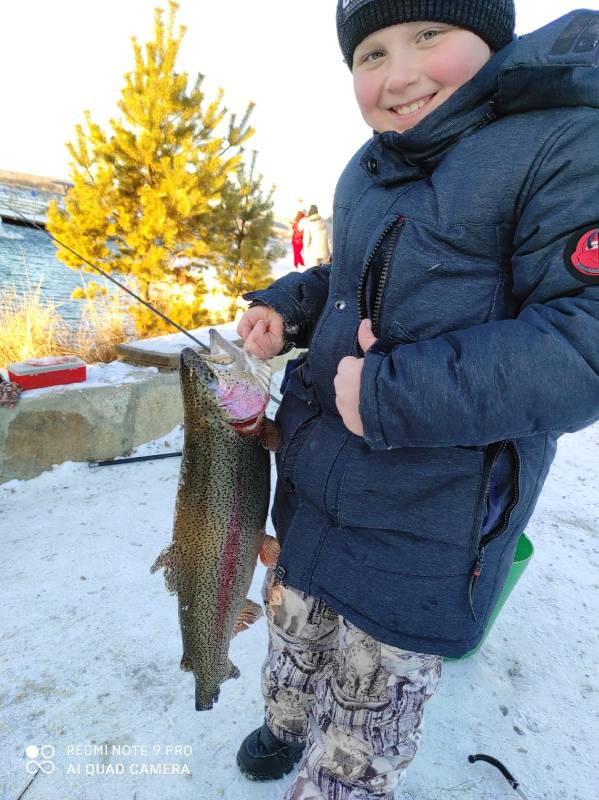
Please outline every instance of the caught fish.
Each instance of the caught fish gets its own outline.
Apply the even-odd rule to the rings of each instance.
[[[269,399],[270,369],[267,363],[257,361],[212,329],[210,333],[210,354],[204,354],[193,348],[182,349],[180,360],[180,374],[184,411],[184,444],[176,502],[172,543],[155,560],[151,573],[163,568],[167,589],[177,594],[183,649],[180,669],[193,672],[195,679],[195,703],[197,711],[210,709],[217,700],[221,683],[240,675],[228,656],[230,639],[261,616],[262,610],[258,604],[246,598],[259,554],[266,565],[276,565],[279,549],[276,539],[264,533],[270,494],[270,451],[280,448],[280,438],[275,424],[264,416]]]

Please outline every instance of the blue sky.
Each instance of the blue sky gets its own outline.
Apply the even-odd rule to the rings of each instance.
[[[330,213],[335,182],[345,163],[370,133],[355,106],[349,71],[342,62],[335,37],[335,0],[254,0],[181,0],[178,18],[187,28],[179,63],[180,70],[205,74],[208,93],[222,85],[228,107],[241,113],[250,99],[257,103],[252,122],[258,131],[249,145],[259,151],[258,165],[268,184],[277,185],[276,208],[280,214],[292,216],[298,203],[319,205],[325,214]],[[23,0],[2,6],[2,41],[0,65],[3,124],[0,128],[0,168],[56,177],[68,177],[68,154],[65,146],[86,108],[101,125],[115,113],[124,73],[132,67],[131,35],[144,42],[151,38],[154,6],[167,4],[149,0]],[[538,27],[577,6],[570,0],[517,0],[517,29],[520,34]],[[583,6],[599,10],[599,0],[588,0]]]

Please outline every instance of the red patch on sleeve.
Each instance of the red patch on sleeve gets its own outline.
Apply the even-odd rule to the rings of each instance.
[[[568,240],[564,253],[565,264],[569,272],[578,280],[587,284],[599,284],[599,225],[595,227],[580,229]]]

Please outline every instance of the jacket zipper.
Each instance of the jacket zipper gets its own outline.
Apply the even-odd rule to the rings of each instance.
[[[397,233],[393,236],[385,255],[385,260],[375,296],[375,300],[372,319],[373,325],[373,333],[378,333],[375,329],[375,313],[378,320],[385,284],[389,271],[392,254],[398,234],[405,221],[404,216],[399,216],[387,225],[378,238],[368,258],[363,267],[358,284],[358,306],[360,310],[360,319],[368,318],[368,309],[366,308],[365,293],[365,289],[367,277],[375,257],[388,234],[392,231],[393,228],[397,228]]]
[[[497,450],[490,469],[483,502],[483,506],[486,506],[488,496],[493,475],[500,455],[508,448],[512,454],[514,466],[512,476],[513,500],[505,511],[501,521],[493,530],[483,536],[479,543],[477,557],[470,578],[468,592],[470,612],[474,620],[478,621],[474,609],[474,595],[477,582],[482,572],[485,559],[485,549],[488,544],[503,534],[507,528],[513,511],[519,501],[519,484],[520,464],[518,455],[514,445],[510,442],[503,442]]]
[[[373,334],[377,337],[379,333],[378,324],[384,293],[393,255],[400,232],[405,222],[405,217],[400,217],[392,228],[388,245],[386,249],[384,261],[378,285],[373,308],[372,325]]]

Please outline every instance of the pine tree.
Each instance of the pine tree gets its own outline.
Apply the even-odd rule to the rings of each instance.
[[[77,125],[75,141],[67,145],[72,158],[71,177],[73,184],[62,211],[55,204],[48,213],[48,229],[61,241],[109,273],[114,270],[133,279],[139,293],[185,327],[205,323],[207,314],[202,308],[203,280],[197,283],[194,303],[170,303],[164,282],[176,254],[205,265],[210,260],[215,229],[212,217],[240,164],[243,143],[254,133],[249,124],[251,103],[240,121],[224,107],[222,89],[210,100],[206,100],[200,74],[188,89],[188,74],[176,72],[176,60],[185,31],[182,25],[175,33],[176,2],[169,2],[168,21],[163,22],[163,10],[155,9],[154,40],[142,48],[133,37],[134,71],[127,73],[118,106],[122,117],[110,120],[107,133],[85,111],[85,126]],[[139,303],[131,307],[139,332],[164,330],[166,325]],[[65,248],[59,248],[58,257],[72,268],[90,269]]]
[[[274,261],[284,255],[284,247],[273,236],[273,197],[275,186],[266,196],[262,190],[262,175],[256,174],[256,162],[257,154],[254,150],[249,165],[244,162],[238,166],[234,177],[227,179],[223,188],[220,206],[213,218],[215,228],[213,232],[216,275],[230,299],[229,318],[233,318],[238,310],[238,302],[243,294],[253,289],[263,288],[272,281],[271,266]]]

